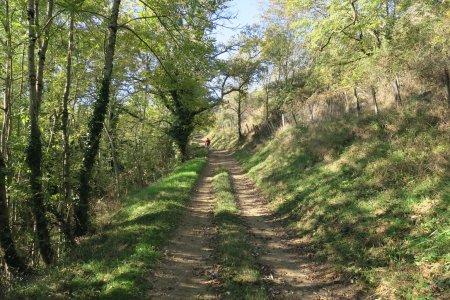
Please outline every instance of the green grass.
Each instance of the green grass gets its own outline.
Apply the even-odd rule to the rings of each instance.
[[[214,211],[215,217],[215,222],[218,228],[218,243],[216,251],[219,263],[221,266],[219,274],[220,279],[223,284],[224,296],[228,299],[268,299],[257,264],[256,259],[252,253],[252,246],[248,241],[248,233],[239,216],[240,212],[236,205],[235,199],[232,190],[231,181],[229,173],[220,167],[217,174],[213,179],[213,186],[215,197],[217,201]]]
[[[110,223],[99,229],[99,233],[84,239],[79,246],[69,253],[65,259],[57,265],[46,270],[41,274],[25,284],[16,286],[14,293],[10,294],[11,299],[23,298],[32,299],[65,299],[69,298],[90,299],[146,299],[145,291],[151,287],[147,279],[150,270],[161,255],[160,248],[169,238],[170,234],[177,225],[185,205],[189,199],[193,188],[206,162],[206,158],[197,158],[189,161],[179,168],[171,175],[153,184],[147,188],[130,195],[124,200],[123,207],[110,219]]]
[[[285,218],[288,226],[318,251],[318,255],[325,257],[336,264],[339,270],[352,274],[383,298],[426,299],[449,298],[450,282],[450,132],[448,118],[434,114],[430,107],[416,107],[395,111],[385,112],[378,118],[369,116],[327,122],[307,128],[292,128],[280,131],[265,143],[247,145],[235,154],[245,169],[269,198],[277,214]]]
[[[233,149],[237,146],[238,142],[238,136],[236,131],[233,127],[233,129],[226,128],[219,132],[214,130],[209,133],[208,136],[210,137],[211,141],[211,146],[215,149],[223,150],[227,149],[228,150]]]

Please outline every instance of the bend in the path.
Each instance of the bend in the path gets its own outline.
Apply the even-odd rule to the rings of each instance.
[[[217,155],[222,164],[230,171],[237,200],[240,206],[243,218],[254,238],[255,247],[260,251],[259,261],[270,274],[266,274],[271,286],[268,291],[273,299],[360,299],[360,290],[356,287],[336,276],[330,265],[313,260],[308,253],[301,253],[287,236],[282,227],[274,218],[256,187],[244,174],[242,170],[232,155],[226,152],[218,152]]]

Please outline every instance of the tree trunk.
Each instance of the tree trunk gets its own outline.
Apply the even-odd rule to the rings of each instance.
[[[70,217],[71,206],[72,208],[71,198],[72,190],[70,178],[70,155],[69,132],[69,115],[68,108],[72,77],[72,55],[74,48],[74,13],[72,12],[70,16],[70,20],[68,38],[68,45],[66,65],[66,80],[63,97],[62,110],[62,120],[63,148],[63,192],[62,219],[60,223],[63,228],[60,228],[70,243],[73,243],[73,238]],[[64,210],[68,206],[69,213],[67,215],[69,216],[66,221],[63,215],[65,215]]]
[[[266,95],[265,104],[265,117],[266,123],[269,119],[269,88],[268,84],[265,88]]]
[[[239,91],[238,97],[237,101],[238,99],[237,115],[238,135],[240,142],[243,138],[242,129],[242,93],[243,92]]]
[[[400,91],[400,86],[398,76],[396,76],[395,80],[392,81],[392,83],[394,94],[395,101],[396,105],[400,106],[402,101]]]
[[[111,15],[108,28],[109,32],[104,63],[104,70],[98,98],[94,106],[93,114],[89,124],[89,134],[85,146],[83,162],[83,166],[80,173],[79,200],[75,207],[75,236],[81,236],[87,234],[90,225],[89,212],[89,184],[93,166],[95,162],[95,158],[98,152],[101,134],[109,101],[109,90],[111,82],[117,30],[118,28],[117,24],[120,4],[121,0],[113,0]]]
[[[175,138],[176,142],[181,154],[181,160],[182,162],[186,162],[188,158],[188,149],[189,135],[191,134],[184,133],[179,135]]]
[[[65,216],[67,215],[66,214],[64,209],[54,210],[52,211],[54,215],[59,223],[60,231],[64,234],[64,238],[65,238],[69,245],[75,245],[76,243],[72,233],[72,227],[70,221],[70,215]]]
[[[24,90],[26,90],[26,87],[25,87],[27,80],[26,81],[27,78],[25,74],[25,63],[27,52],[27,46],[29,46],[25,43],[23,43],[23,47],[22,52],[20,66],[21,66],[21,70],[20,72],[21,76],[19,88],[19,92],[17,97],[18,99],[22,99],[23,98]],[[20,127],[21,123],[20,119],[17,120],[19,120],[17,128],[18,128],[18,134],[20,137]]]
[[[119,166],[117,161],[117,157],[115,144],[113,138],[110,133],[108,128],[104,125],[104,130],[108,138],[108,139],[110,146],[112,160],[112,164],[114,173],[115,185],[115,197],[119,198],[120,196],[120,185],[119,170]]]
[[[172,90],[171,93],[175,104],[172,108],[172,112],[175,119],[171,124],[168,134],[173,138],[177,145],[181,154],[181,158],[182,162],[187,161],[188,157],[188,146],[189,138],[192,133],[194,129],[194,119],[196,114],[188,109],[181,102],[183,90]]]
[[[353,91],[355,103],[356,103],[356,115],[359,116],[360,114],[360,103],[359,98],[358,96],[356,87],[354,87]]]
[[[448,104],[448,108],[450,108],[450,77],[449,70],[450,69],[446,68],[444,70],[445,75],[445,79],[447,91],[447,98]]]
[[[11,109],[12,99],[13,77],[13,61],[12,36],[10,19],[9,6],[9,1],[5,1],[5,6],[4,27],[6,32],[5,47],[6,51],[5,56],[5,76],[4,85],[5,85],[3,106],[4,114],[2,127],[1,134],[1,150],[6,167],[9,159],[8,154],[9,154],[8,147],[8,140],[10,136],[11,128]]]
[[[52,262],[54,254],[51,245],[50,234],[48,228],[48,223],[45,213],[44,197],[42,189],[42,171],[41,167],[42,157],[42,149],[41,134],[39,126],[39,111],[42,89],[37,86],[43,86],[42,72],[38,77],[39,72],[36,72],[35,59],[35,49],[37,38],[35,30],[36,22],[36,3],[32,0],[28,0],[28,34],[29,38],[28,51],[28,63],[29,93],[30,107],[29,111],[30,123],[30,133],[29,144],[27,150],[27,163],[30,170],[30,177],[31,193],[30,202],[36,225],[39,249],[44,262],[49,265]],[[43,72],[43,66],[45,59],[45,53],[41,49],[39,55],[39,65],[38,69]],[[52,0],[48,0],[48,9],[51,16]]]
[[[4,86],[5,84],[3,103],[3,109],[4,113],[0,141],[0,150],[3,156],[5,167],[5,169],[8,169],[10,159],[10,153],[8,143],[11,133],[12,123],[12,119],[11,115],[13,98],[13,80],[14,76],[13,67],[12,31],[10,9],[8,0],[4,1],[5,12],[3,25],[6,33],[5,46],[5,75]],[[6,172],[6,182],[9,184],[12,180],[12,175],[8,172]],[[6,188],[5,191],[5,198],[8,204],[8,196]]]
[[[293,118],[295,125],[298,125],[298,122],[296,117],[294,111],[292,111],[291,114]]]
[[[144,187],[146,179],[144,176],[144,164],[143,166],[144,160],[144,154],[145,156],[144,150],[143,141],[145,138],[145,122],[142,122],[139,135],[139,138],[136,139],[138,144],[138,160],[137,165],[139,177],[139,185],[140,187]],[[141,111],[141,116],[142,114],[144,121],[146,117],[146,107],[144,107],[142,113]],[[145,93],[145,99],[147,99],[147,95]]]
[[[350,101],[349,101],[347,92],[344,92],[345,102],[345,112],[347,115],[350,111]]]
[[[310,113],[310,120],[311,122],[314,121],[314,104],[309,103],[307,106],[308,106],[308,109]]]
[[[332,98],[328,98],[327,101],[328,115],[330,119],[332,118],[333,114],[333,102]]]
[[[4,259],[6,263],[13,273],[18,274],[28,273],[28,268],[25,263],[23,259],[18,254],[13,240],[9,222],[9,212],[7,204],[6,193],[6,175],[6,166],[3,157],[2,153],[0,151],[0,245],[3,251],[4,255]]]
[[[374,87],[372,85],[371,88],[371,93],[374,106],[375,114],[378,115],[379,115],[379,109],[376,97],[376,91]]]
[[[50,33],[50,28],[52,23],[53,17],[53,0],[47,0],[47,17],[45,26],[43,32],[42,36],[42,40],[39,46],[38,53],[38,61],[36,77],[37,83],[36,81],[36,86],[38,101],[38,111],[41,105],[44,85],[43,77],[47,50],[49,41]],[[39,0],[34,0],[37,7]],[[37,12],[35,17],[38,17]],[[38,20],[36,23],[39,26]]]
[[[272,133],[275,133],[275,127],[271,121],[269,119],[268,126],[269,128]]]

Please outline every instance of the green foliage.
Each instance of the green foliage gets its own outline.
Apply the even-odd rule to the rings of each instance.
[[[213,178],[213,184],[214,194],[217,201],[214,210],[215,220],[218,230],[218,236],[217,255],[220,266],[219,273],[219,277],[223,284],[225,299],[268,299],[261,276],[259,272],[256,260],[252,252],[252,247],[248,240],[248,234],[239,216],[240,212],[236,204],[232,189],[230,174],[220,166]]]
[[[161,118],[165,123],[165,132],[177,143],[183,159],[187,158],[187,146],[189,138],[197,124],[199,114],[211,108],[219,100],[212,96],[212,92],[208,87],[208,82],[212,81],[217,71],[216,60],[214,56],[215,48],[213,41],[208,34],[215,25],[214,20],[221,15],[227,1],[178,1],[160,3],[156,6],[142,5],[141,17],[150,18],[143,25],[132,29],[137,34],[141,37],[142,44],[148,49],[142,50],[141,46],[136,49],[138,56],[144,67],[139,69],[138,74],[143,77],[146,85],[145,89],[149,91],[161,109]],[[167,19],[161,18],[157,22],[155,16],[167,15]],[[155,32],[159,33],[155,39]]]
[[[145,291],[149,288],[147,278],[149,271],[161,255],[160,249],[176,226],[186,203],[189,199],[192,190],[206,162],[206,158],[194,158],[176,170],[173,174],[162,179],[146,188],[128,195],[124,200],[122,208],[109,217],[109,222],[95,234],[80,241],[80,245],[68,253],[62,261],[53,267],[47,269],[27,283],[16,285],[9,298],[14,299],[21,297],[36,299],[61,298],[122,299],[126,298],[137,299],[146,299]]]
[[[181,131],[186,148],[192,131],[199,123],[203,127],[210,119],[188,114],[211,107],[207,83],[215,74],[213,54],[215,49],[210,33],[226,6],[227,1],[203,1],[127,1],[121,5],[113,77],[110,90],[111,97],[105,120],[99,128],[101,134],[99,154],[91,157],[95,161],[90,186],[92,194],[93,214],[104,209],[128,191],[145,186],[171,171],[179,162],[172,137],[168,136],[170,125],[175,124],[175,135]],[[83,163],[83,148],[88,136],[88,126],[93,110],[93,103],[99,89],[103,66],[111,3],[105,0],[54,1],[54,16],[47,20],[46,9],[47,1],[39,1],[38,17],[40,24],[35,29],[39,33],[37,45],[42,43],[44,29],[48,31],[48,47],[43,73],[44,92],[39,114],[39,126],[42,133],[42,165],[43,201],[51,228],[51,242],[64,254],[67,240],[59,233],[63,223],[73,224],[73,205],[78,199],[79,174]],[[29,206],[25,201],[31,194],[24,154],[29,132],[29,87],[27,83],[27,0],[0,2],[0,49],[2,58],[0,72],[1,82],[6,84],[7,75],[11,76],[11,94],[0,115],[2,137],[1,146],[7,165],[7,194],[13,234],[18,249],[25,259],[40,268],[41,258],[28,250],[36,241]],[[68,100],[69,166],[70,195],[66,199],[63,166],[62,101],[67,72],[69,20],[73,17],[74,21],[71,84]],[[176,111],[181,117],[187,116],[188,122],[177,120],[155,92],[163,92],[172,106],[171,89],[178,90],[182,109]],[[1,281],[9,276],[3,268],[0,272]],[[8,128],[7,111],[11,120]],[[8,98],[6,94],[2,93],[2,98]]]
[[[400,111],[390,111],[379,117],[349,118],[326,122],[305,128],[293,128],[279,132],[275,137],[261,145],[248,145],[236,154],[249,174],[272,200],[273,209],[286,220],[288,226],[301,237],[303,241],[316,249],[318,254],[337,264],[341,270],[355,275],[384,298],[446,298],[450,285],[449,271],[450,257],[450,222],[450,186],[449,167],[450,157],[449,128],[444,116],[430,112],[429,106],[418,106]]]
[[[445,66],[449,64],[448,41],[450,27],[448,22],[449,10],[448,2],[420,0],[416,1],[367,0],[349,1],[333,0],[327,1],[271,0],[269,5],[263,16],[264,26],[261,48],[270,66],[272,82],[273,101],[284,103],[291,97],[289,91],[294,85],[296,92],[292,93],[308,98],[315,93],[337,92],[357,86],[379,85],[381,79],[392,80],[398,74],[408,73],[442,87],[442,70],[436,71],[436,65]]]

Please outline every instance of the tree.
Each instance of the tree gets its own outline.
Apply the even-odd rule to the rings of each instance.
[[[230,108],[236,112],[237,120],[238,134],[239,140],[243,140],[242,125],[242,121],[244,110],[244,103],[250,85],[257,80],[264,70],[264,66],[260,55],[259,44],[259,37],[256,32],[250,33],[247,29],[247,32],[242,32],[239,38],[241,47],[240,46],[239,52],[229,58],[226,74],[231,80],[227,85],[227,92],[237,92],[237,96],[235,97],[236,107],[232,107]]]
[[[227,1],[140,1],[119,5],[121,16],[115,24],[106,1],[78,0],[44,0],[14,1],[2,0],[0,4],[0,49],[2,56],[0,82],[5,88],[0,91],[3,102],[1,113],[1,154],[5,165],[0,167],[0,173],[6,176],[4,184],[0,181],[0,192],[5,191],[0,201],[0,240],[1,252],[0,263],[7,263],[10,270],[21,271],[39,265],[42,259],[46,264],[56,261],[55,253],[63,253],[77,235],[84,235],[89,228],[92,199],[102,199],[96,203],[109,201],[128,189],[147,184],[166,174],[179,162],[175,157],[174,141],[183,152],[183,159],[187,159],[187,143],[194,127],[205,122],[202,113],[217,104],[221,97],[216,95],[218,85],[210,81],[218,74],[215,56],[219,53],[210,34]],[[118,43],[113,51],[110,46],[117,31]],[[140,64],[144,57],[148,58],[149,64]],[[114,58],[114,76],[110,75]],[[168,107],[175,108],[173,114]],[[105,34],[107,26],[110,34]]]
[[[61,127],[63,136],[63,171],[62,175],[63,185],[63,204],[71,206],[71,195],[72,193],[70,159],[69,129],[69,111],[68,106],[72,83],[72,60],[74,49],[74,32],[75,14],[72,10],[69,17],[69,24],[68,43],[66,67],[66,77],[62,103]],[[64,211],[62,208],[62,212],[58,212],[58,217],[61,224],[62,230],[69,242],[73,244],[73,238],[70,217],[66,218],[64,216]]]
[[[144,73],[148,82],[147,91],[153,94],[169,114],[163,118],[167,126],[165,131],[176,143],[181,154],[182,162],[188,158],[188,145],[190,136],[194,129],[200,114],[210,109],[219,103],[224,94],[215,95],[216,87],[211,88],[207,85],[216,75],[218,67],[216,58],[217,53],[209,34],[214,27],[216,21],[222,18],[221,12],[226,6],[226,1],[201,1],[195,2],[170,3],[160,7],[156,6],[144,5],[143,16],[148,18],[157,16],[158,22],[150,20],[146,21],[146,27],[137,29],[127,28],[135,34],[152,54],[153,58],[144,62],[146,66]],[[164,34],[152,39],[148,37],[149,33],[160,31],[161,25],[164,30]],[[169,14],[175,10],[178,14]]]
[[[0,246],[3,251],[6,263],[13,273],[25,273],[28,269],[22,257],[19,255],[13,238],[9,219],[10,219],[6,184],[7,172],[7,157],[5,160],[5,155],[7,156],[9,151],[8,142],[11,132],[11,110],[13,86],[13,41],[10,8],[10,2],[7,0],[3,2],[4,8],[2,22],[3,27],[5,31],[5,38],[0,41],[4,48],[4,58],[5,73],[4,86],[5,84],[3,107],[4,114],[1,135],[0,166]]]
[[[75,207],[75,236],[84,236],[88,231],[90,223],[89,216],[89,183],[96,156],[98,152],[101,134],[110,98],[110,88],[112,77],[113,64],[116,42],[116,38],[118,27],[118,19],[120,4],[121,0],[114,0],[112,6],[111,14],[108,27],[108,40],[106,46],[106,51],[105,55],[103,76],[98,94],[98,98],[94,105],[94,109],[92,117],[89,124],[89,133],[85,145],[83,161],[83,166],[80,173],[79,200]]]
[[[4,253],[4,258],[9,268],[15,273],[23,274],[28,272],[28,268],[23,259],[18,253],[13,239],[9,221],[9,210],[7,205],[6,188],[6,173],[6,166],[3,157],[2,153],[0,151],[0,245]]]
[[[44,196],[42,188],[42,150],[41,131],[39,125],[39,113],[41,104],[44,85],[43,81],[46,53],[48,48],[49,30],[53,17],[53,0],[47,0],[47,12],[46,25],[43,30],[43,34],[41,42],[39,45],[37,69],[35,63],[35,50],[38,39],[36,28],[40,28],[38,13],[35,8],[39,6],[39,0],[28,0],[28,7],[27,11],[28,17],[28,36],[29,40],[28,47],[28,63],[29,95],[30,107],[29,105],[30,133],[29,142],[27,150],[27,162],[30,169],[30,179],[31,191],[30,204],[35,218],[38,242],[42,258],[47,265],[52,262],[54,254],[51,244],[50,236],[44,201]]]

